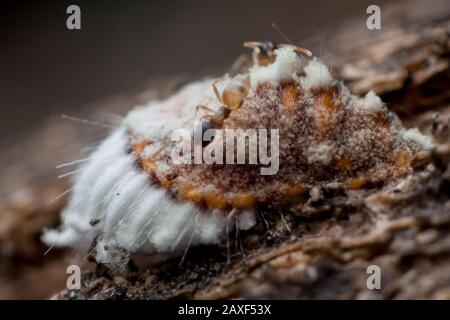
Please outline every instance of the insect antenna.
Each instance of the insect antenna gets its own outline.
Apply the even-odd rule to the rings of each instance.
[[[269,229],[269,224],[266,218],[265,219],[265,215],[264,212],[260,212],[260,215],[262,219],[266,226],[266,229]]]
[[[228,74],[232,77],[236,75],[246,63],[248,63],[247,57],[245,54],[241,54],[233,63],[227,73]]]
[[[282,36],[284,40],[290,44],[292,44],[292,43],[289,39],[285,34],[286,33],[283,33],[276,23],[272,21],[271,24],[272,27]]]
[[[235,222],[235,226],[237,234],[237,235],[239,242],[239,246],[241,253],[243,257],[246,257],[246,255],[243,247],[242,240],[238,224],[238,220],[236,218]]]
[[[70,188],[69,188],[64,191],[54,198],[49,201],[48,204],[52,204],[53,203],[67,194],[73,190],[73,187],[72,187]]]
[[[281,218],[281,219],[285,226],[288,232],[292,234],[292,232],[282,212],[280,211],[279,211]]]
[[[89,160],[89,157],[88,157],[86,158],[85,158],[69,162],[61,164],[56,166],[56,169],[58,169],[74,165],[85,162]]]
[[[81,171],[81,169],[78,169],[68,172],[65,173],[57,176],[57,179],[61,179],[65,177],[73,175]]]
[[[198,224],[198,213],[197,211],[195,218],[195,227],[187,244],[182,257],[179,264],[179,267],[181,267],[184,262],[186,256],[191,244],[193,239],[197,232]]]
[[[95,251],[96,250],[96,246],[94,244],[93,247],[87,254],[84,258],[84,260],[88,259]]]
[[[235,230],[234,249],[236,252],[238,249],[238,228],[236,228],[237,226],[237,218],[235,221]]]
[[[65,115],[62,115],[61,118],[64,119],[70,120],[75,122],[79,122],[79,123],[92,125],[109,128],[116,128],[116,126],[102,123],[99,122],[86,119],[82,119],[82,118]]]
[[[174,242],[171,248],[171,252],[172,251],[177,247],[181,240],[184,236],[186,234],[187,230],[191,228],[191,227],[195,222],[197,215],[198,217],[198,212],[197,210],[196,214],[191,217],[184,227],[182,231],[178,236]]]
[[[55,240],[50,246],[44,253],[43,256],[46,256],[54,247],[60,238],[61,234],[60,232]]]
[[[226,231],[227,247],[227,265],[229,265],[231,261],[230,245],[229,232],[229,221],[234,218],[235,209],[232,209],[226,218],[226,223],[225,227]]]

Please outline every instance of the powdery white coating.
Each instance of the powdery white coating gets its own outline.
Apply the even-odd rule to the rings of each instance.
[[[301,71],[302,65],[302,60],[292,47],[284,47],[273,51],[276,56],[274,63],[264,66],[255,65],[249,70],[251,83],[251,87],[255,88],[259,85],[267,83],[276,86],[282,81],[295,79],[301,83],[303,88],[308,89],[315,88],[329,84],[333,79],[327,67],[321,62],[317,58],[313,58],[303,69],[305,76],[299,78],[297,72]]]
[[[308,89],[317,88],[329,84],[333,79],[327,67],[321,62],[317,58],[313,58],[304,68],[305,76],[300,79],[303,88]]]
[[[387,109],[385,105],[382,101],[379,96],[377,96],[371,89],[366,95],[363,99],[362,107],[366,110],[371,112],[374,113],[378,113],[385,112]]]
[[[192,130],[192,122],[195,118],[189,119],[185,118],[188,113],[194,117],[198,104],[208,105],[212,110],[217,110],[220,106],[212,90],[212,80],[207,80],[196,82],[185,86],[176,94],[163,101],[152,101],[129,112],[124,120],[123,124],[126,128],[130,129],[139,140],[144,139],[148,140],[159,141],[170,135],[173,130],[181,128]],[[199,119],[204,112],[203,110],[198,110],[196,119]],[[230,80],[226,79],[218,87],[224,86]],[[145,151],[151,154],[153,150]],[[157,145],[151,147],[157,149]]]
[[[311,148],[309,148],[308,157],[308,162],[311,164],[317,163],[323,165],[327,165],[332,161],[335,148],[336,147],[332,145],[325,142],[323,142]]]
[[[433,148],[435,144],[434,143],[430,137],[424,135],[416,128],[411,128],[413,129],[403,130],[402,133],[402,138],[406,140],[412,141],[418,144],[424,148],[424,149],[429,150]]]
[[[81,167],[81,172],[77,177],[69,203],[62,213],[62,226],[57,230],[45,231],[41,240],[48,245],[58,247],[71,246],[81,243],[88,245],[97,237],[97,262],[114,263],[118,247],[130,253],[181,252],[189,246],[201,244],[217,244],[226,234],[237,226],[242,229],[249,229],[255,225],[254,213],[250,211],[234,215],[216,211],[204,211],[188,203],[181,203],[170,197],[165,189],[152,187],[147,173],[136,166],[133,154],[127,152],[128,137],[126,128],[121,127],[102,143],[100,147],[92,154],[89,161]]]
[[[238,228],[241,230],[248,230],[250,229],[256,224],[255,215],[252,211],[246,211],[241,213],[240,212],[240,217],[238,221]]]
[[[293,48],[287,47],[274,50],[276,57],[275,62],[267,66],[263,66],[255,65],[249,70],[251,83],[251,87],[255,88],[259,85],[266,83],[269,83],[276,86],[280,81],[285,80],[290,80],[297,77],[296,74],[297,68],[301,61],[298,55]]]

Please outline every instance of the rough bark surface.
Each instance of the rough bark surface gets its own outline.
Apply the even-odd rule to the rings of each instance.
[[[55,226],[66,197],[51,201],[69,186],[66,180],[55,181],[49,178],[55,174],[51,168],[56,161],[63,162],[76,156],[77,149],[101,136],[98,130],[79,130],[80,126],[57,125],[54,121],[18,146],[9,148],[8,159],[18,158],[24,147],[28,149],[28,165],[10,165],[1,185],[4,206],[0,210],[0,297],[26,298],[50,296],[64,288],[66,265],[76,262],[84,266],[82,290],[64,290],[53,297],[64,299],[160,299],[180,298],[203,299],[253,298],[322,299],[373,299],[420,298],[443,299],[450,298],[450,30],[450,9],[447,1],[410,1],[406,7],[402,4],[385,11],[384,21],[396,21],[395,25],[383,26],[388,32],[369,31],[362,25],[365,21],[350,22],[336,29],[336,36],[329,45],[329,62],[336,77],[342,79],[353,93],[360,95],[372,89],[400,116],[407,127],[417,126],[424,132],[435,137],[439,144],[429,156],[416,160],[414,173],[400,186],[335,195],[322,193],[311,202],[308,213],[296,215],[279,212],[259,212],[257,227],[249,231],[230,235],[229,241],[221,246],[190,248],[181,266],[179,257],[145,267],[138,256],[125,272],[115,273],[102,266],[87,262],[86,252],[52,250],[44,255],[46,248],[37,241],[42,228]],[[149,98],[146,94],[139,97],[118,97],[94,107],[96,111],[124,112],[136,103]],[[381,290],[368,290],[366,269],[370,264],[381,267],[382,281]],[[61,150],[44,156],[35,148],[36,140],[51,150]],[[4,193],[14,184],[29,187],[20,193]],[[171,90],[159,90],[158,95],[164,95]],[[62,147],[71,144],[70,150]]]

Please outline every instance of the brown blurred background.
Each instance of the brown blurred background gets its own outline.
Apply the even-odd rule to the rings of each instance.
[[[270,25],[275,22],[291,41],[312,47],[323,55],[326,51],[327,41],[333,37],[333,25],[351,18],[361,19],[361,28],[365,28],[367,6],[375,2],[370,0],[302,0],[198,1],[108,1],[104,0],[88,1],[42,1],[0,1],[0,144],[35,127],[52,114],[77,114],[77,109],[89,102],[122,93],[140,92],[153,78],[184,74],[200,76],[209,73],[219,73],[225,71],[237,56],[243,52],[241,45],[242,41],[272,39],[276,41],[284,41],[283,37]],[[71,4],[78,4],[81,8],[82,30],[72,32],[66,28],[66,7]],[[315,35],[316,41],[311,42],[311,34]],[[375,1],[380,5],[388,1]]]

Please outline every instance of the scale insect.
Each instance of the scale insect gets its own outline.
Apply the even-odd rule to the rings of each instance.
[[[219,79],[213,82],[212,86],[217,99],[222,105],[216,112],[204,106],[197,107],[211,113],[203,117],[201,123],[202,129],[201,127],[202,136],[206,130],[215,128],[216,129],[221,128],[224,121],[229,115],[231,111],[237,109],[241,106],[248,94],[250,87],[250,79],[249,75],[237,77],[230,82],[225,88],[221,94],[217,88],[217,83],[223,79]],[[277,45],[274,41],[258,42],[252,41],[243,43],[244,47],[249,48],[253,50],[253,64],[260,66],[265,66],[275,61],[275,55],[274,50],[285,47],[289,47],[306,56],[311,57],[312,53],[307,49],[288,44],[283,44]]]
[[[193,245],[218,244],[225,239],[232,230],[249,230],[256,224],[255,214],[261,207],[289,213],[301,212],[306,201],[322,190],[340,189],[345,192],[398,182],[412,173],[412,163],[415,157],[433,148],[433,141],[415,129],[405,129],[399,120],[372,91],[362,98],[352,95],[341,82],[333,78],[326,66],[305,49],[289,45],[277,45],[272,42],[245,42],[244,46],[253,50],[253,65],[242,73],[217,80],[207,79],[189,84],[164,101],[152,101],[129,112],[119,127],[82,164],[76,176],[68,205],[61,214],[62,223],[58,229],[45,231],[41,239],[50,246],[72,246],[95,243],[95,257],[99,262],[115,264],[119,263],[114,252],[139,253],[181,253]],[[170,140],[171,133],[178,129],[184,129],[193,134],[196,121],[203,122],[201,133],[213,128],[218,136],[227,130],[276,129],[279,133],[278,155],[279,169],[275,175],[260,175],[261,164],[194,164],[174,164],[171,155],[176,146]],[[211,144],[200,146],[200,152],[223,142],[215,136]],[[258,150],[263,146],[264,140],[253,140]]]

